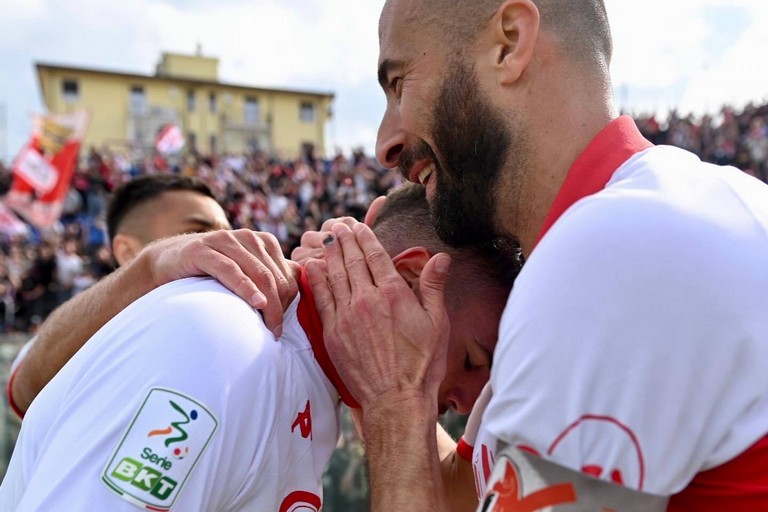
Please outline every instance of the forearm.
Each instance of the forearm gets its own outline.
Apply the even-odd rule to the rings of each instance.
[[[26,411],[33,400],[42,389],[85,343],[94,334],[105,324],[135,300],[150,291],[156,286],[153,282],[146,257],[141,255],[128,264],[56,309],[41,326],[35,343],[16,371],[12,384],[11,393],[15,403],[21,411]]]
[[[378,405],[364,411],[364,428],[371,486],[372,512],[409,511],[431,510],[441,512],[450,510],[446,497],[441,472],[438,446],[436,435],[437,408],[434,399],[405,399],[394,403]]]

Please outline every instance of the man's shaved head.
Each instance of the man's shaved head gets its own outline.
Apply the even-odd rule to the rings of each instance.
[[[607,14],[603,0],[532,0],[539,10],[542,29],[556,35],[567,55],[579,63],[595,63],[607,69],[612,53],[612,41]],[[417,19],[422,26],[435,27],[443,41],[453,52],[460,53],[471,45],[481,30],[485,27],[505,0],[420,0],[411,3],[420,6],[411,8],[412,19]],[[389,0],[382,13],[382,21],[392,14],[391,6],[399,0]]]

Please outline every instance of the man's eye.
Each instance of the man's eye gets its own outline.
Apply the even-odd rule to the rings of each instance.
[[[401,92],[402,78],[400,77],[394,77],[390,82],[390,86],[391,90],[395,93],[396,96],[399,96]]]

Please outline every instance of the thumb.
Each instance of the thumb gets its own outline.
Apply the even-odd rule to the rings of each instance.
[[[422,306],[434,317],[435,314],[444,315],[444,290],[450,264],[450,256],[444,253],[438,253],[431,258],[424,267],[419,279],[419,289],[421,294]]]
[[[383,206],[386,201],[386,196],[379,196],[371,203],[367,211],[365,218],[365,224],[372,228],[376,221],[379,212]]]

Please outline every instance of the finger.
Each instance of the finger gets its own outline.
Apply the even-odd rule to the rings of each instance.
[[[255,308],[265,307],[267,301],[253,281],[231,257],[207,246],[205,253],[196,259],[197,267],[202,275],[211,275],[226,287]],[[244,259],[251,256],[246,250],[242,249]]]
[[[243,273],[251,279],[265,300],[255,308],[267,308],[270,302],[280,302],[275,281],[276,267],[265,247],[263,241],[252,231],[245,229],[235,231],[226,232],[226,243],[221,242],[212,236],[207,240],[213,250],[218,250],[225,256],[233,260],[241,269]]]
[[[331,231],[332,227],[338,224],[343,224],[351,227],[360,222],[355,219],[355,218],[347,216],[347,217],[332,218],[324,222],[321,228],[321,231]]]
[[[287,272],[283,263],[285,259],[278,241],[273,235],[266,233],[255,233],[248,230],[239,230],[237,234],[239,242],[252,254],[256,257],[258,265],[248,268],[246,274],[251,275],[259,289],[266,298],[266,305],[260,308],[266,326],[278,337],[282,334],[283,315],[286,307],[298,293],[298,286],[291,272]],[[247,262],[253,262],[250,258]]]
[[[322,258],[322,246],[323,233],[318,231],[308,231],[302,234],[300,242],[300,246],[293,250],[291,257],[292,259],[300,264],[304,265],[309,258]]]
[[[322,246],[315,248],[308,248],[300,246],[292,251],[291,255],[291,259],[295,262],[300,265],[305,265],[308,260],[313,259],[323,259],[323,251]]]
[[[336,310],[335,301],[326,276],[327,266],[324,260],[311,260],[306,263],[305,268],[308,282],[313,293],[317,310],[321,318],[323,324],[328,326],[333,325]]]
[[[379,212],[384,205],[386,201],[386,196],[379,196],[371,203],[365,216],[364,222],[367,226],[372,227],[375,223],[378,216]]]
[[[354,231],[358,245],[362,253],[366,263],[366,267],[375,285],[380,286],[386,281],[396,275],[398,276],[391,258],[368,226],[362,223],[354,226]]]
[[[356,290],[360,290],[373,285],[373,281],[364,255],[359,245],[355,234],[345,225],[337,225],[333,227],[333,232],[342,248],[344,259],[344,267],[347,273],[351,292],[354,294]]]
[[[438,253],[431,258],[425,266],[419,278],[419,287],[421,295],[421,301],[424,308],[430,315],[434,323],[438,324],[445,315],[444,302],[444,294],[445,284],[450,264],[450,256],[444,253]]]
[[[326,236],[324,239],[324,257],[327,267],[327,280],[337,305],[349,304],[351,299],[351,290],[348,275],[344,265],[343,249],[332,232],[325,232]]]

